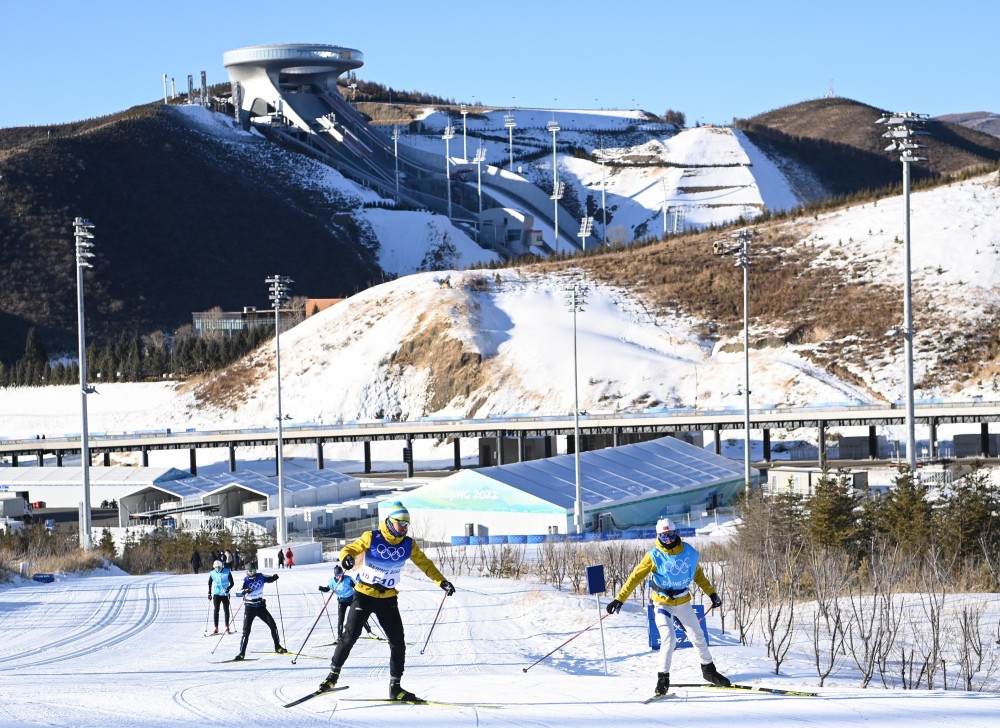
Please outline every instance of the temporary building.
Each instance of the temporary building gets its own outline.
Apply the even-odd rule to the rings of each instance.
[[[586,532],[606,532],[641,528],[653,525],[660,516],[701,512],[729,504],[745,486],[743,464],[670,436],[647,442],[579,453],[580,491]],[[414,490],[401,499],[411,514],[413,534],[427,540],[446,541],[454,537],[573,533],[576,498],[576,455],[563,456],[459,472]],[[383,518],[391,501],[380,503],[380,513]]]

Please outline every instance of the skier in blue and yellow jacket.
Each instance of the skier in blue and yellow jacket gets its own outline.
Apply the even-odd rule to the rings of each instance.
[[[410,523],[409,511],[397,500],[389,507],[387,516],[376,531],[367,531],[340,551],[339,560],[345,570],[354,569],[356,559],[363,559],[359,564],[354,598],[351,604],[343,636],[338,642],[331,661],[331,672],[320,685],[320,691],[330,690],[336,685],[341,670],[369,617],[375,614],[390,645],[390,699],[405,701],[419,700],[414,694],[402,688],[400,683],[405,663],[405,642],[403,625],[398,606],[397,591],[406,561],[411,560],[450,597],[456,588],[444,577],[411,536],[407,535]]]
[[[669,689],[669,671],[676,640],[673,627],[674,618],[679,622],[697,650],[701,661],[703,678],[710,683],[722,687],[729,687],[730,681],[717,671],[697,617],[691,604],[692,596],[689,588],[692,580],[709,596],[713,609],[721,606],[721,599],[699,564],[700,555],[697,550],[682,541],[673,522],[667,517],[658,520],[656,527],[657,538],[655,544],[634,569],[614,600],[607,605],[608,615],[617,613],[634,590],[645,578],[650,577],[651,599],[655,606],[655,622],[659,631],[661,643],[660,667],[655,695],[665,695]]]
[[[337,635],[338,640],[342,637],[345,618],[348,609],[354,598],[355,592],[355,583],[351,576],[345,574],[341,566],[337,564],[334,568],[334,575],[325,586],[321,585],[319,591],[327,593],[332,590],[338,601],[338,612]],[[369,636],[373,633],[366,621],[364,628]]]

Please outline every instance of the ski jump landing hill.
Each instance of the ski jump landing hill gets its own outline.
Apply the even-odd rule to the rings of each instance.
[[[255,119],[278,117],[282,123],[269,125],[271,134],[306,146],[344,174],[379,191],[384,196],[446,215],[450,209],[452,221],[478,226],[477,189],[464,184],[453,185],[449,206],[444,157],[393,143],[389,137],[368,125],[367,120],[339,94],[337,78],[364,65],[363,54],[359,50],[324,44],[273,44],[244,47],[224,52],[223,63],[234,86],[233,104],[239,109],[239,123],[247,130]],[[484,171],[483,192],[491,207],[516,207],[553,226],[552,207],[545,192],[525,180],[490,167]],[[572,237],[560,235],[562,245],[580,246]],[[565,221],[573,218],[567,212],[559,210]]]

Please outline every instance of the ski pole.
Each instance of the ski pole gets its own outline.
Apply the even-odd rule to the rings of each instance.
[[[582,630],[558,646],[550,652],[527,667],[522,670],[526,673],[531,668],[550,656],[570,642],[578,637],[611,615],[610,613],[604,615],[599,619],[586,627]]]
[[[206,612],[206,616],[204,628],[204,636],[208,636],[207,628],[208,626],[212,608],[212,601],[210,598],[208,608]]]
[[[321,610],[305,638],[296,655],[292,660],[292,664],[296,664],[297,660],[300,655],[323,613],[327,611],[327,607],[334,593],[331,589],[330,595],[327,598],[322,607]]]
[[[233,614],[230,623],[227,623],[227,634],[229,629],[229,625],[235,622],[237,615],[242,608],[243,604],[241,603],[237,608]],[[222,639],[227,635],[223,633],[220,637],[215,647],[212,649],[211,654],[214,654],[216,650],[221,643]]]
[[[424,644],[420,651],[420,654],[423,655],[432,633],[440,615],[445,600],[449,595],[446,593],[440,604],[433,622],[431,626]]]
[[[283,622],[283,618],[280,600],[280,593],[278,589],[278,585],[277,581],[274,581],[275,587],[276,599],[278,603],[279,615],[279,620],[281,624],[282,638],[282,643],[287,643]]]

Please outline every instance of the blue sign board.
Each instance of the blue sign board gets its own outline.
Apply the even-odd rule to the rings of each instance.
[[[586,567],[586,573],[588,590],[588,594],[602,594],[606,589],[606,585],[603,564],[594,566]]]

